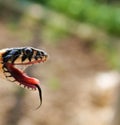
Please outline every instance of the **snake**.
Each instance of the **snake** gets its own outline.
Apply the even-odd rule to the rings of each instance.
[[[33,90],[38,90],[39,94],[40,103],[37,109],[41,106],[42,102],[42,93],[40,85],[40,81],[36,78],[28,76],[23,69],[18,68],[19,66],[23,66],[27,67],[32,65],[35,64],[41,63],[46,61],[48,57],[48,54],[43,50],[32,47],[15,47],[13,48],[9,48],[1,49],[0,52],[0,70],[2,73],[5,79],[11,82],[16,83],[22,87]]]

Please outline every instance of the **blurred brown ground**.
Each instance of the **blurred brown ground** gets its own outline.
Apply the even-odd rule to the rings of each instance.
[[[94,92],[96,73],[103,72],[109,70],[106,64],[105,58],[101,55],[98,55],[91,50],[90,46],[88,46],[81,40],[75,36],[71,35],[63,39],[61,39],[59,43],[55,45],[43,42],[40,46],[39,43],[37,48],[41,48],[46,50],[49,55],[48,63],[41,64],[33,66],[32,70],[33,76],[39,78],[41,82],[41,86],[43,93],[43,104],[39,110],[34,110],[38,104],[38,93],[33,91],[26,90],[24,95],[20,96],[19,101],[20,104],[17,104],[18,107],[15,107],[17,101],[16,94],[17,90],[23,91],[23,88],[20,88],[12,83],[8,81],[1,79],[0,92],[0,125],[44,125],[108,125],[111,120],[113,114],[114,96],[114,88],[111,90],[95,96]],[[24,38],[19,35],[19,31],[15,32],[11,32],[7,25],[2,22],[0,24],[0,49],[5,48],[25,46],[29,46],[32,44],[28,41],[32,40]],[[15,108],[14,112],[10,110]]]

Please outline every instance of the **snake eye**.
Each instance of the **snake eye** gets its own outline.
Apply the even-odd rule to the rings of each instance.
[[[31,55],[33,52],[31,48],[25,48],[24,53],[27,55]]]
[[[23,50],[22,62],[26,60],[24,59],[27,59],[27,57],[29,61],[31,61],[33,53],[33,49],[29,47],[25,48]]]

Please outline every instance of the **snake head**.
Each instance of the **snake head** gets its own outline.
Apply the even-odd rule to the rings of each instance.
[[[29,77],[24,71],[16,67],[18,65],[24,65],[29,66],[27,65],[35,64],[39,63],[44,62],[46,61],[48,56],[46,52],[42,50],[31,47],[23,47],[19,48],[10,48],[2,50],[1,49],[2,55],[1,63],[3,66],[2,65],[3,72],[6,78],[7,79],[12,82],[14,82],[22,86],[22,87],[30,89],[35,90],[37,89],[39,93],[40,103],[40,104],[37,109],[41,106],[42,102],[42,92],[40,86],[40,81],[37,79],[33,77]]]

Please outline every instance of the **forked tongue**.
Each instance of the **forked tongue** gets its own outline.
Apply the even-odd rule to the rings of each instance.
[[[37,88],[39,93],[40,103],[38,107],[35,109],[39,109],[42,103],[42,92],[40,87],[39,84],[35,84],[35,85]]]

